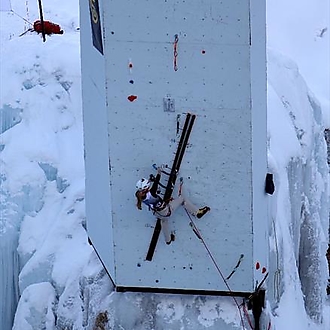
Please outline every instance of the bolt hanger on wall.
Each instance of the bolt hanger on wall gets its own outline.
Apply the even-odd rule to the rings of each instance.
[[[129,58],[128,65],[129,73],[132,74],[133,66],[132,60],[130,59]]]

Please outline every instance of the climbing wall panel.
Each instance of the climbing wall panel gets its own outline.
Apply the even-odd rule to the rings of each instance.
[[[259,22],[264,22],[265,12],[256,8],[252,13],[248,0],[230,1],[197,0],[193,1],[155,0],[108,0],[99,3],[103,15],[104,49],[105,99],[107,146],[109,185],[109,212],[101,216],[107,220],[88,220],[89,227],[96,228],[99,221],[108,221],[112,230],[95,229],[94,237],[98,241],[98,236],[107,237],[112,245],[109,256],[102,254],[101,258],[113,261],[114,267],[108,271],[119,289],[153,290],[219,293],[228,291],[228,283],[233,292],[251,292],[255,286],[254,215],[262,200],[255,201],[253,189],[263,190],[253,173],[254,163],[260,161],[260,176],[265,176],[266,142],[256,149],[254,141],[266,141],[265,131],[254,137],[255,114],[254,104],[259,90],[253,95],[254,86],[252,79],[256,72],[263,73],[265,62],[251,62],[259,49],[251,51],[251,17]],[[145,261],[156,219],[146,208],[142,211],[137,210],[134,193],[136,180],[155,172],[151,164],[172,164],[187,111],[196,114],[196,119],[179,174],[184,180],[184,193],[197,206],[209,205],[212,211],[196,223],[209,250],[202,243],[189,226],[190,219],[181,207],[169,220],[171,229],[176,232],[176,241],[167,246],[161,233],[152,261]],[[219,268],[225,277],[230,274],[242,254],[240,265],[227,284],[222,280]],[[258,118],[258,125],[266,125],[265,117]],[[163,175],[161,182],[166,185],[167,177]],[[258,52],[264,53],[262,41]],[[264,215],[265,211],[262,205],[259,214]],[[102,132],[94,131],[95,137]],[[262,97],[259,103],[265,105]],[[102,193],[95,191],[95,196]],[[175,188],[174,197],[178,194]]]

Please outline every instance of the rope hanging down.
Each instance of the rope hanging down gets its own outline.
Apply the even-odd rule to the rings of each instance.
[[[232,293],[232,291],[227,281],[220,268],[211,252],[201,234],[187,210],[185,209],[187,215],[190,220],[190,224],[194,232],[199,239],[200,239],[204,246],[218,272],[222,279],[228,290],[228,291]],[[242,327],[243,330],[245,330],[244,322],[240,306],[235,296],[232,296],[232,297],[239,312],[240,319]]]
[[[13,10],[9,11],[11,12],[15,15],[19,17],[21,19],[26,23],[33,26],[33,23],[32,23],[27,19],[20,15],[16,12]]]

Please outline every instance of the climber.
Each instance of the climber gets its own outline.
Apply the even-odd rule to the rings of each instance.
[[[37,20],[33,23],[33,27],[32,31],[34,31],[38,33],[38,34],[43,32],[48,35],[57,34],[63,34],[64,32],[58,24],[53,23],[49,21],[43,21],[43,25],[41,21],[42,20]],[[44,32],[43,30],[44,28]]]
[[[142,210],[142,203],[148,206],[155,216],[160,219],[162,223],[162,227],[165,238],[166,244],[170,244],[171,242],[175,240],[175,235],[170,232],[168,224],[169,217],[173,214],[176,209],[181,205],[192,215],[197,217],[199,219],[203,217],[210,209],[207,205],[199,209],[195,206],[181,194],[176,198],[172,199],[168,202],[164,201],[157,193],[159,182],[161,177],[162,169],[158,167],[156,176],[152,181],[149,179],[143,178],[139,180],[136,184],[137,191],[136,191],[135,195],[137,199],[137,203],[136,205],[139,210]]]

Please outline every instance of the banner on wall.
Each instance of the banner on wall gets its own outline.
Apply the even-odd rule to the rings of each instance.
[[[103,50],[102,35],[100,18],[99,9],[99,5],[98,0],[89,0],[90,14],[91,22],[92,34],[93,44],[96,49],[103,55]]]

